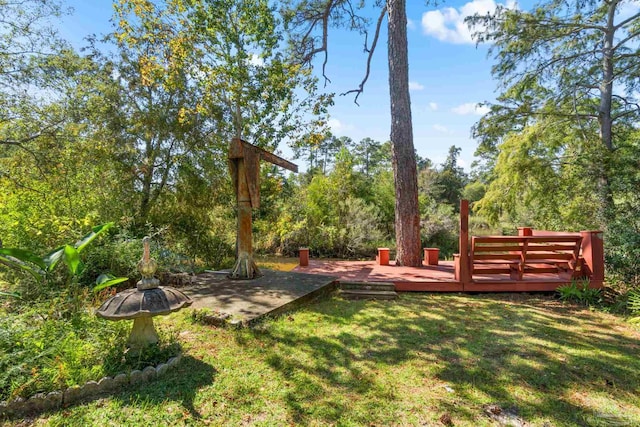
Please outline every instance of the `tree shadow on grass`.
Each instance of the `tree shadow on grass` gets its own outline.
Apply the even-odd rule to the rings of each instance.
[[[398,302],[360,302],[329,300],[307,308],[301,315],[306,321],[314,317],[322,328],[309,334],[309,328],[276,324],[254,332],[253,337],[265,343],[267,363],[288,383],[286,402],[293,421],[302,424],[315,422],[333,423],[347,420],[358,423],[375,422],[400,422],[396,416],[406,416],[406,393],[422,394],[427,402],[435,391],[421,385],[420,376],[427,378],[430,384],[445,384],[453,390],[450,394],[435,394],[435,411],[455,411],[455,417],[473,424],[485,416],[483,406],[492,404],[514,409],[525,420],[544,420],[556,425],[588,425],[603,417],[616,417],[616,413],[604,412],[634,408],[638,412],[627,416],[631,420],[640,419],[636,396],[640,386],[640,360],[637,356],[640,346],[638,335],[624,336],[608,322],[601,323],[592,313],[558,304],[548,298],[530,298],[505,295],[496,296],[406,295]],[[390,370],[398,370],[397,375],[415,377],[415,388],[407,387],[407,379],[399,379],[397,388],[388,378]],[[380,406],[389,406],[386,415]],[[418,368],[403,368],[415,363]],[[250,340],[240,344],[253,345]]]

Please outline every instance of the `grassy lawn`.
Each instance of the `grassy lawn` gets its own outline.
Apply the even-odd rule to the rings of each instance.
[[[522,420],[533,426],[640,426],[640,333],[612,315],[560,303],[550,298],[503,295],[481,296],[405,294],[396,302],[354,302],[331,298],[289,315],[264,323],[254,330],[224,330],[190,323],[188,314],[177,313],[161,322],[179,327],[186,351],[182,364],[159,381],[92,402],[28,420],[14,420],[39,425],[265,425],[367,425],[498,426],[496,418]]]

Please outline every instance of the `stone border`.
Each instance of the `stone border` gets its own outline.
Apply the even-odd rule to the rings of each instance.
[[[89,381],[81,386],[72,386],[63,391],[54,391],[47,393],[38,393],[26,399],[19,397],[9,401],[0,401],[0,417],[11,417],[24,414],[39,413],[55,409],[60,409],[68,405],[82,401],[86,401],[98,395],[111,393],[125,386],[145,383],[153,380],[165,374],[169,368],[177,366],[182,361],[182,353],[170,358],[166,363],[160,363],[156,367],[148,366],[141,370],[133,370],[127,374],[121,373],[113,377],[104,377],[98,381]]]

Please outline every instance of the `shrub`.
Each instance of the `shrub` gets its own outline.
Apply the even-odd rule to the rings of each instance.
[[[601,289],[593,288],[589,288],[589,283],[587,280],[580,282],[573,281],[570,285],[565,285],[558,288],[559,297],[562,301],[573,302],[589,306],[601,304],[602,300],[602,294]]]
[[[635,290],[630,292],[629,292],[627,296],[628,300],[628,307],[631,312],[632,316],[630,320],[634,323],[640,323],[640,290]]]
[[[452,257],[453,253],[458,251],[458,218],[454,211],[453,207],[449,205],[433,205],[426,208],[427,212],[423,214],[421,222],[421,239],[423,247],[436,247],[440,249],[440,254],[445,257]]]

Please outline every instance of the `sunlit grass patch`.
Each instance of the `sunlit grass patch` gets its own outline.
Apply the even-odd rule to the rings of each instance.
[[[299,258],[290,257],[270,256],[263,255],[256,258],[256,262],[259,267],[268,269],[272,270],[283,271],[290,271],[297,267],[299,263]]]

